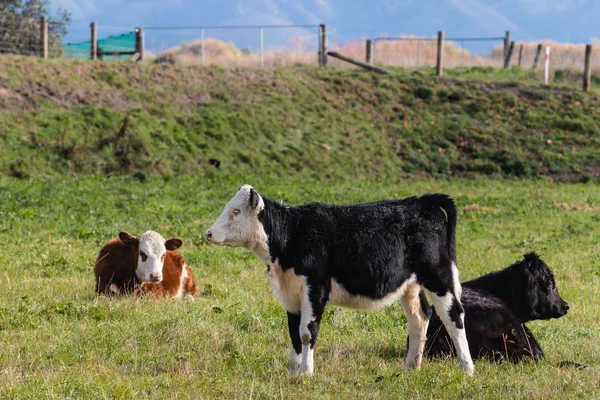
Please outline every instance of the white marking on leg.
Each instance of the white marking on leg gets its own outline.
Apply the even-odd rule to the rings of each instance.
[[[313,374],[314,370],[314,361],[313,357],[314,349],[311,348],[310,345],[303,345],[302,358],[302,372],[307,375],[310,376]]]
[[[453,294],[448,292],[443,296],[438,296],[434,293],[429,292],[433,304],[438,314],[450,336],[454,344],[460,368],[469,375],[473,375],[474,369],[466,337],[465,328],[461,329],[457,328],[456,323],[452,321],[449,312],[452,306],[454,299]],[[464,312],[459,315],[464,327]]]
[[[308,325],[315,320],[313,313],[312,305],[309,298],[309,292],[310,288],[307,286],[305,286],[301,307],[300,337],[303,345],[308,345],[311,339],[311,334]]]
[[[114,293],[117,294],[121,293],[120,292],[120,291],[116,284],[112,283],[109,287],[109,290]]]
[[[312,375],[314,370],[313,355],[313,350],[310,346],[310,342],[312,338],[309,328],[309,324],[315,320],[312,307],[309,297],[310,288],[306,285],[304,290],[301,308],[301,318],[299,330],[301,340],[303,345],[302,354],[302,372],[308,375]]]
[[[419,369],[421,365],[424,347],[426,340],[426,334],[429,321],[428,317],[423,313],[419,297],[420,286],[413,282],[407,289],[404,295],[401,299],[401,303],[407,317],[409,340],[409,347],[406,362],[406,369]]]
[[[462,287],[459,278],[459,271],[455,262],[453,260],[451,267],[454,290],[455,297],[460,300],[462,297]]]
[[[298,355],[292,345],[290,355],[290,359],[288,367],[288,372],[289,376],[295,376],[299,375],[302,371],[301,369],[302,363],[302,353]]]

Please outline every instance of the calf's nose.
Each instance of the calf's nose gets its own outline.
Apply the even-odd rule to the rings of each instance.
[[[161,273],[150,273],[149,277],[152,282],[156,282],[161,280]]]
[[[212,240],[212,237],[213,235],[210,229],[208,231],[207,229],[206,236],[207,240],[210,241]]]

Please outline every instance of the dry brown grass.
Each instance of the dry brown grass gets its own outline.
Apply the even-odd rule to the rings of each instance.
[[[538,44],[542,44],[543,50],[538,64],[538,68],[543,68],[546,46],[550,46],[551,50],[550,55],[550,65],[551,69],[561,69],[568,68],[572,69],[583,70],[584,64],[585,44],[580,44],[562,43],[549,40],[538,42],[516,42],[512,59],[513,64],[518,62],[520,47],[523,44],[522,66],[527,67],[532,67]],[[592,57],[592,65],[600,66],[600,51],[595,51]],[[503,50],[502,46],[497,46],[492,53],[492,57],[500,57]]]
[[[465,212],[478,212],[485,213],[492,212],[496,212],[499,211],[495,209],[490,207],[484,206],[480,206],[479,204],[475,203],[463,207],[462,211]]]
[[[437,54],[437,44],[435,40],[406,40],[402,41],[377,41],[375,49],[375,61],[384,65],[397,66],[408,68],[426,66],[435,67]],[[205,64],[227,67],[256,67],[260,65],[260,57],[258,53],[241,50],[232,42],[225,42],[214,39],[206,39],[204,52]],[[478,55],[472,53],[455,42],[447,41],[444,47],[444,63],[447,68],[466,66],[488,66],[499,67],[503,65],[503,44],[497,44],[488,55]],[[567,68],[578,70],[583,70],[585,44],[560,43],[553,41],[542,41],[543,51],[538,64],[538,69],[543,69],[545,48],[548,44],[551,48],[550,65],[552,70]],[[264,60],[266,66],[287,66],[303,64],[318,64],[317,52],[300,49],[270,49],[265,51]],[[188,65],[201,65],[201,42],[197,40],[187,44],[169,49],[156,56],[147,51],[149,61],[168,61]],[[518,65],[520,46],[524,45],[520,64],[525,68],[532,68],[538,42],[516,42],[511,65]],[[365,60],[365,40],[357,40],[346,43],[331,43],[330,49],[359,60]],[[329,64],[338,67],[351,67],[351,65],[330,57]],[[593,56],[592,65],[600,65],[600,52],[596,51]]]
[[[552,205],[553,208],[555,208],[567,211],[579,211],[592,212],[596,212],[600,211],[600,205],[589,204],[581,203],[557,203]]]

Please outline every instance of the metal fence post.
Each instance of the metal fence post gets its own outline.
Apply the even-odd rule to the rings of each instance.
[[[260,27],[260,64],[261,68],[264,67],[264,31],[263,27]]]
[[[40,56],[44,59],[48,59],[48,22],[46,17],[42,17],[41,19],[40,26],[41,29],[40,34],[40,38],[41,52]]]
[[[439,30],[438,34],[437,55],[437,62],[436,75],[440,78],[443,74],[443,52],[444,36],[444,32]]]
[[[91,42],[90,47],[91,55],[90,53],[91,60],[97,60],[97,53],[98,55],[97,46],[97,27],[95,22],[92,22],[90,26],[91,28]]]

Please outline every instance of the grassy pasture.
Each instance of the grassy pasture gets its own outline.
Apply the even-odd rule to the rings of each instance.
[[[151,177],[143,183],[130,177],[83,176],[64,179],[20,180],[0,177],[0,398],[324,398],[528,398],[598,398],[600,394],[600,310],[597,299],[600,280],[600,187],[592,184],[560,184],[541,181],[480,179],[445,180],[345,179],[320,182],[304,178],[281,180],[262,176]],[[548,356],[540,364],[495,364],[478,360],[474,378],[463,376],[454,360],[425,361],[421,371],[404,372],[406,320],[398,304],[382,312],[367,313],[328,308],[315,353],[315,376],[309,379],[290,379],[286,376],[289,346],[285,313],[271,294],[264,267],[255,255],[243,250],[208,246],[202,235],[242,183],[251,183],[263,195],[293,204],[316,200],[339,203],[351,203],[440,191],[452,195],[459,205],[458,260],[463,280],[509,265],[530,249],[539,252],[553,269],[560,292],[572,309],[565,318],[529,324]],[[122,229],[137,234],[149,228],[184,239],[183,254],[191,266],[202,294],[195,302],[99,298],[93,295],[93,262],[102,243]],[[589,366],[584,370],[557,367],[564,359]]]

